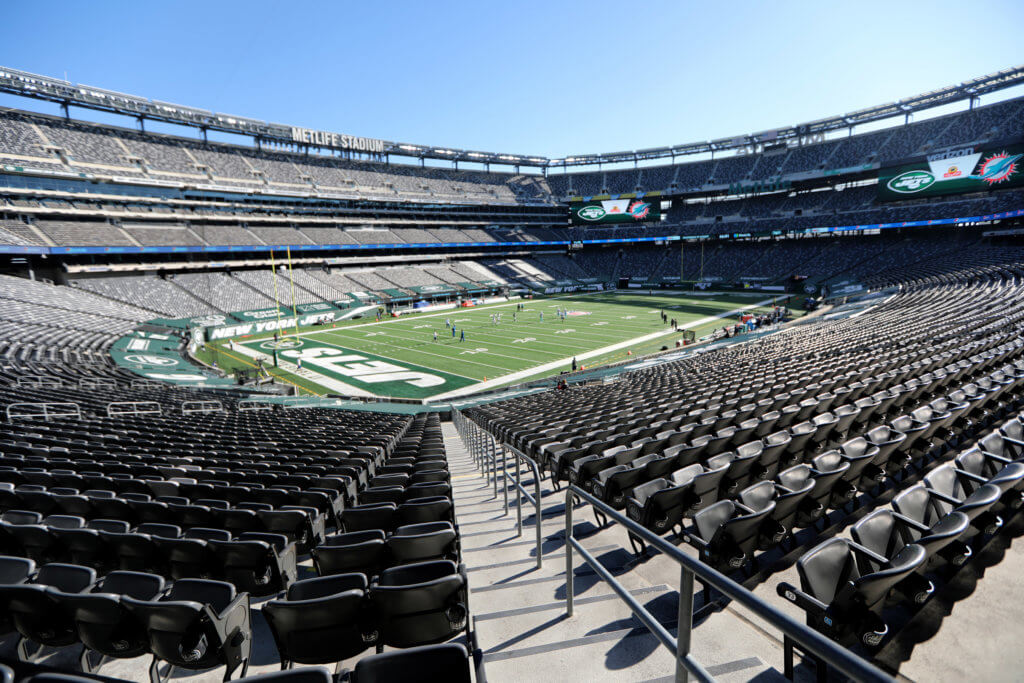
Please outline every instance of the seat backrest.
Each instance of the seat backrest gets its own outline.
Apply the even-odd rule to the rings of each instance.
[[[225,529],[215,529],[200,527],[194,527],[184,531],[181,537],[187,539],[206,540],[231,541],[231,533]]]
[[[801,490],[811,478],[811,469],[809,465],[805,464],[799,464],[782,471],[776,477],[778,482],[783,486],[793,491]]]
[[[136,532],[153,536],[158,536],[166,538],[177,538],[181,536],[181,528],[176,525],[157,523],[143,523],[136,528]]]
[[[719,528],[723,526],[733,515],[736,511],[736,504],[731,500],[721,500],[695,513],[693,519],[695,527],[702,539],[709,541],[714,537]]]
[[[896,520],[891,509],[887,508],[882,508],[875,511],[858,521],[851,529],[851,535],[856,542],[874,552],[884,557],[893,557],[904,545],[896,524]]]
[[[140,600],[156,600],[165,589],[165,581],[163,577],[153,574],[129,571],[113,571],[104,576],[97,585],[93,592],[102,593],[121,594]]]
[[[843,443],[841,447],[842,452],[848,457],[853,458],[864,457],[873,446],[862,436],[858,436]]]
[[[701,474],[704,470],[703,466],[699,464],[693,464],[673,472],[671,476],[671,481],[673,486],[684,486],[692,483],[695,478]]]
[[[291,601],[299,601],[316,599],[352,590],[365,591],[368,586],[368,581],[365,575],[357,573],[349,573],[299,580],[289,586],[287,593],[287,599]]]
[[[118,533],[128,533],[130,529],[129,522],[122,520],[98,519],[93,519],[86,524],[87,528],[103,532]]]
[[[958,454],[955,459],[955,463],[957,468],[969,473],[979,476],[990,476],[987,473],[991,468],[987,457],[976,446],[968,449]]]
[[[797,568],[801,581],[801,588],[809,595],[826,604],[830,604],[845,583],[859,576],[852,552],[846,541],[841,538],[832,538],[811,549],[797,561]]]
[[[754,457],[761,454],[764,449],[764,443],[760,440],[756,440],[741,445],[736,448],[737,456],[741,458]]]
[[[740,494],[740,501],[746,506],[754,511],[760,511],[772,504],[775,496],[775,486],[773,482],[769,481],[763,481],[746,488]]]
[[[11,556],[0,556],[0,585],[10,585],[23,583],[27,581],[31,575],[35,572],[36,566],[35,562],[31,559]]]
[[[82,517],[70,515],[49,515],[42,520],[42,523],[51,528],[70,529],[82,528],[86,522]]]
[[[834,450],[829,450],[815,457],[811,461],[815,469],[821,472],[829,472],[841,469],[846,469],[850,466],[844,462],[838,451]]]
[[[390,530],[394,525],[394,518],[398,507],[393,503],[380,503],[382,504],[361,505],[346,509],[342,513],[342,522],[346,531],[357,531],[371,529],[381,529]]]
[[[15,525],[40,524],[44,516],[38,512],[22,510],[7,510],[0,517],[0,521],[7,524]]]
[[[378,585],[385,586],[404,586],[425,583],[457,573],[457,566],[451,560],[440,560],[411,564],[385,569],[381,574],[378,580]]]
[[[964,492],[957,475],[955,469],[951,463],[946,463],[930,471],[923,479],[925,486],[935,491],[955,498],[962,499],[966,497],[966,492]]]
[[[96,571],[92,568],[76,565],[57,563],[48,563],[40,567],[38,572],[32,583],[51,586],[63,592],[70,593],[78,593],[93,585],[96,581]]]
[[[215,613],[219,613],[231,603],[236,598],[236,588],[229,582],[205,579],[179,579],[173,583],[165,599],[169,601],[186,601],[210,605]]]
[[[457,642],[408,648],[361,658],[356,664],[351,683],[389,683],[400,680],[406,683],[432,683],[440,679],[448,683],[471,683],[469,660],[465,647]]]
[[[918,484],[899,493],[893,498],[892,505],[897,512],[928,527],[937,516],[937,512],[934,508],[928,489],[922,484]]]

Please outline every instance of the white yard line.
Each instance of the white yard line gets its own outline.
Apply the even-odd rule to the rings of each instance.
[[[424,399],[425,403],[441,401],[492,388],[535,375],[555,370],[571,363],[573,356],[565,358],[482,382]],[[578,362],[673,333],[672,329],[666,329],[605,347],[575,355]],[[679,329],[688,329],[696,327],[740,313],[752,307],[757,307],[769,304],[774,299],[767,299],[714,316],[710,316],[685,324]]]

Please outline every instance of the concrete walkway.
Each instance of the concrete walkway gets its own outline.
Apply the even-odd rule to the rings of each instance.
[[[452,476],[456,512],[470,584],[470,607],[476,623],[478,642],[483,651],[486,674],[491,683],[534,681],[671,681],[675,670],[674,657],[636,619],[622,600],[578,557],[574,560],[575,615],[565,617],[564,493],[554,491],[546,480],[542,487],[542,510],[543,567],[536,567],[535,520],[533,506],[524,501],[522,537],[516,534],[515,491],[509,491],[509,513],[504,513],[504,497],[500,479],[497,491],[478,470],[451,422],[442,425]],[[782,681],[782,644],[751,622],[728,609],[707,617],[693,632],[694,652],[719,681]],[[575,517],[575,533],[591,553],[622,582],[631,593],[674,633],[678,604],[679,566],[659,555],[636,565],[625,532],[618,528],[598,529],[589,510],[580,508]],[[532,475],[524,468],[524,486],[533,491]],[[510,480],[515,468],[509,464]]]

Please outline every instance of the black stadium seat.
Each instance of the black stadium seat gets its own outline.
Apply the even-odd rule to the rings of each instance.
[[[143,626],[153,658],[150,672],[153,683],[161,681],[157,668],[160,661],[170,664],[172,668],[166,675],[171,675],[174,668],[200,670],[222,665],[226,666],[225,680],[229,680],[237,666],[242,666],[241,677],[245,676],[251,654],[252,642],[249,599],[248,593],[237,593],[233,585],[224,582],[196,579],[182,579],[174,583],[169,592],[157,599],[143,600],[127,597],[120,599],[128,610]]]
[[[370,587],[369,594],[374,616],[380,628],[380,646],[403,647],[435,643],[452,638],[468,626],[467,580],[463,569],[448,559],[399,566],[382,571],[376,583]]]
[[[379,635],[370,613],[367,593],[368,581],[364,574],[336,574],[328,576],[297,581],[288,588],[285,599],[275,599],[264,604],[261,609],[269,625],[280,656],[282,670],[294,664],[325,664],[350,658],[375,645]]]
[[[84,646],[80,661],[83,671],[96,672],[105,657],[116,658],[133,658],[149,652],[149,647],[144,625],[122,604],[121,595],[144,601],[158,600],[165,589],[165,581],[159,576],[134,572],[114,571],[102,578],[89,593],[63,594],[60,599],[62,608],[68,610],[72,616],[78,637]],[[97,661],[93,661],[93,653],[99,656]]]
[[[835,538],[821,544],[801,557],[797,564],[801,582],[800,590],[783,582],[778,587],[779,594],[806,611],[808,625],[842,642],[858,641],[869,647],[876,647],[889,631],[880,614],[884,601],[894,587],[920,568],[926,560],[926,551],[922,547],[911,544],[906,546],[891,559],[883,557],[845,539]],[[882,569],[872,570],[866,565],[866,560],[873,560],[881,564]]]

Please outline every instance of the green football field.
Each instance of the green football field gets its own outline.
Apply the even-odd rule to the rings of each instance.
[[[637,292],[582,294],[522,301],[525,310],[516,310],[519,301],[405,316],[378,322],[339,323],[330,329],[318,328],[274,340],[271,335],[210,344],[219,365],[226,370],[261,364],[277,377],[311,393],[440,400],[480,390],[550,376],[570,368],[574,356],[579,367],[590,367],[646,354],[672,346],[684,335],[661,322],[660,311],[677,320],[681,329],[692,329],[698,338],[744,311],[757,312],[771,307],[774,298],[763,293],[725,292],[702,295],[693,293]]]

